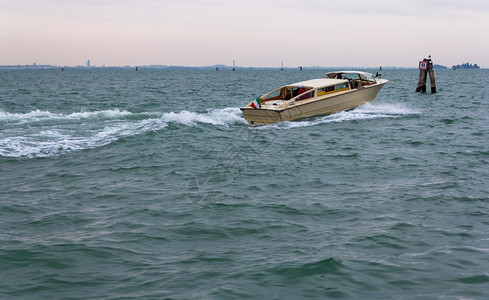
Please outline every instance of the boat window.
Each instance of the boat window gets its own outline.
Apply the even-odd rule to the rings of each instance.
[[[321,96],[332,92],[341,90],[348,89],[349,87],[347,83],[343,83],[341,84],[337,84],[339,85],[325,87],[318,89],[318,96]]]
[[[297,100],[305,100],[311,98],[313,98],[315,94],[315,90],[314,89],[310,91],[302,94],[302,95],[297,98]]]
[[[320,96],[334,91],[335,87],[333,86],[327,86],[329,87],[325,87],[318,89],[318,96]]]
[[[345,74],[341,74],[343,75],[343,79],[349,79],[356,80],[360,79],[360,77],[358,73],[343,73]]]
[[[262,101],[275,100],[282,99],[281,93],[281,89],[276,89],[278,90],[273,91],[267,95],[264,96],[262,100]]]
[[[348,84],[347,83],[344,83],[340,84],[334,86],[335,90],[342,90],[346,88],[348,88]]]
[[[288,100],[292,98],[293,96],[293,88],[289,87],[287,87],[286,90],[285,96],[285,100]]]

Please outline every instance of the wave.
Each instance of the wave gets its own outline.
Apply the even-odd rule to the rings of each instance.
[[[163,113],[133,113],[116,109],[91,112],[80,112],[65,114],[37,110],[27,113],[11,113],[0,111],[0,124],[6,125],[0,131],[0,156],[18,158],[50,157],[70,152],[96,148],[104,146],[126,137],[141,135],[162,130],[172,123],[188,126],[196,126],[200,124],[208,124],[220,126],[228,126],[232,124],[246,124],[245,120],[240,116],[239,108],[212,109],[204,113],[197,113],[188,111]]]

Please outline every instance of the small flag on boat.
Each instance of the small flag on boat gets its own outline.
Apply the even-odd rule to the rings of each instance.
[[[256,100],[255,100],[251,103],[251,107],[255,109],[259,108],[260,107],[261,107],[260,97],[257,97]]]

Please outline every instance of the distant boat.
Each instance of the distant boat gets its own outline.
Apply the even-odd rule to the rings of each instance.
[[[288,121],[321,115],[326,115],[335,112],[353,108],[375,99],[378,93],[384,84],[388,82],[386,79],[376,78],[370,73],[357,71],[339,71],[326,74],[326,78],[321,78],[298,82],[286,85],[271,91],[259,97],[245,106],[240,108],[246,121],[252,125],[268,124],[283,121]]]

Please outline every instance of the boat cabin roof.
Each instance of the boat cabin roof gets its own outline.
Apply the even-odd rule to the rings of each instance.
[[[290,84],[286,86],[295,87],[299,87],[303,86],[305,87],[316,88],[335,85],[343,83],[348,82],[348,80],[342,79],[321,78],[320,78],[316,79],[313,79],[305,81],[298,82],[291,84]]]

